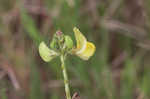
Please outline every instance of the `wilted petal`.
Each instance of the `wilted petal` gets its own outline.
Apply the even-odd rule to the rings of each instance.
[[[49,62],[50,61],[55,57],[57,56],[57,53],[49,48],[47,46],[44,42],[41,42],[39,46],[39,53],[42,58],[45,62]]]

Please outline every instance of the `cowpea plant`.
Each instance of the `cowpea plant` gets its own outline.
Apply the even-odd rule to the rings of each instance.
[[[67,99],[71,99],[70,91],[69,86],[69,82],[67,73],[65,63],[66,58],[68,54],[74,55],[78,55],[77,56],[84,60],[88,60],[94,53],[96,48],[94,44],[90,42],[88,42],[84,35],[80,32],[78,28],[75,27],[73,30],[74,32],[77,44],[78,45],[74,46],[73,42],[70,36],[66,35],[64,35],[61,31],[57,31],[56,34],[54,34],[53,38],[50,44],[50,47],[49,47],[42,41],[39,46],[39,53],[41,57],[45,62],[49,62],[50,61],[56,57],[60,57],[62,71],[63,73],[65,89],[66,97]]]

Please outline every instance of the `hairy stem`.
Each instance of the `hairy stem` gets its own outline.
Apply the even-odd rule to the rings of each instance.
[[[70,91],[69,86],[69,82],[67,73],[65,65],[65,64],[64,60],[65,62],[64,55],[61,55],[60,59],[61,57],[61,66],[63,74],[64,80],[65,90],[67,99],[71,99]]]

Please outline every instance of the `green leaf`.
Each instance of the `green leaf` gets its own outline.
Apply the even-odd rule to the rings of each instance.
[[[41,42],[39,46],[39,53],[41,57],[45,62],[49,62],[50,61],[57,56],[58,56],[58,53],[57,53],[49,48],[47,46],[44,42]]]

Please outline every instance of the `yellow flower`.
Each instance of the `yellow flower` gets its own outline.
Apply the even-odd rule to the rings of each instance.
[[[73,30],[75,34],[76,42],[77,40],[77,45],[75,49],[73,49],[73,53],[80,57],[80,58],[84,60],[88,60],[94,53],[96,49],[95,45],[92,43],[87,41],[87,40],[84,35],[80,32],[78,28],[75,27]]]
[[[69,54],[71,50],[71,53],[76,55],[80,57],[80,58],[84,60],[88,60],[91,56],[93,56],[94,53],[96,48],[94,44],[90,42],[88,42],[84,35],[80,32],[78,28],[74,27],[76,28],[73,29],[77,43],[76,47],[75,48],[71,48],[73,47],[73,43],[71,38],[68,36],[67,35],[63,36],[62,36],[64,41],[60,43],[63,44],[61,46],[57,44],[61,42],[59,41],[59,40],[55,38],[50,45],[50,48],[42,41],[39,46],[39,53],[41,57],[45,62],[49,62],[50,61],[54,58],[62,54],[62,53]],[[57,41],[54,41],[55,40]],[[62,49],[59,49],[60,48]]]

